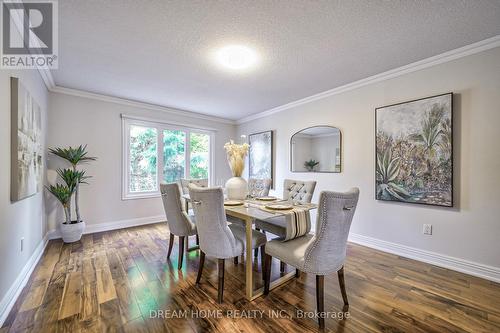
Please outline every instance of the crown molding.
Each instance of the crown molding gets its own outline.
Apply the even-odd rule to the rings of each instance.
[[[308,103],[352,90],[371,84],[387,80],[430,67],[438,65],[481,52],[498,47],[500,47],[500,34],[496,36],[431,57],[400,67],[384,72],[341,86],[304,98],[242,118],[236,121],[237,126],[257,119],[265,117]]]
[[[56,87],[51,71],[46,67],[37,67],[37,69],[48,90],[51,91]]]
[[[173,115],[216,122],[226,124],[235,125],[235,121],[230,119],[207,115],[190,111],[176,109],[154,104],[127,99],[113,96],[89,92],[87,91],[56,86],[51,89],[49,89],[51,92],[80,97],[97,100],[134,107],[157,111],[165,112]]]

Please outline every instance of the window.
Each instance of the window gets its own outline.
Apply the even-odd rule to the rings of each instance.
[[[198,133],[191,133],[190,140],[190,146],[191,150],[190,159],[190,172],[191,178],[196,179],[201,179],[208,178],[209,168],[209,150],[210,136],[206,134]]]
[[[185,169],[186,139],[186,132],[178,130],[163,130],[163,157],[164,161],[163,174],[163,178],[165,182],[169,183],[177,181],[181,178],[184,178],[186,167]]]
[[[129,173],[130,177],[129,190],[132,193],[157,191],[157,132],[156,128],[146,127],[131,125],[129,130],[130,134],[129,165]]]
[[[159,196],[159,183],[164,182],[168,183],[175,182],[182,178],[203,179],[207,177],[210,181],[212,169],[211,165],[212,161],[211,157],[213,138],[213,131],[141,120],[123,115],[124,160],[123,187],[122,199],[142,198]]]

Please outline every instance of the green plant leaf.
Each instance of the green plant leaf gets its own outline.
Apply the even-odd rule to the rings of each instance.
[[[96,159],[98,158],[87,156],[87,150],[86,152],[87,145],[81,145],[77,147],[60,148],[49,148],[49,152],[70,162],[74,167],[79,164],[85,162],[98,160]]]
[[[46,189],[52,194],[56,197],[56,199],[60,201],[61,204],[65,207],[68,205],[71,199],[72,195],[74,191],[67,186],[60,184],[55,184],[57,185],[52,185],[46,186]]]

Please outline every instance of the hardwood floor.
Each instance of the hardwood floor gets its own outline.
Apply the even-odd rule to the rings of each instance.
[[[8,317],[0,332],[273,332],[318,332],[317,320],[297,317],[301,311],[315,311],[315,276],[306,274],[271,292],[269,296],[248,303],[244,296],[244,264],[235,265],[231,259],[226,261],[224,304],[217,304],[217,261],[207,256],[200,286],[195,285],[199,256],[198,251],[186,253],[182,270],[177,270],[177,253],[172,253],[170,260],[166,260],[169,234],[165,223],[83,236],[82,241],[72,244],[64,244],[59,240],[50,242],[41,260]],[[349,243],[347,261],[345,267],[345,280],[350,306],[348,319],[331,318],[341,312],[343,303],[336,274],[325,277],[325,310],[330,311],[326,323],[326,331],[342,332],[500,332],[500,285],[492,282]],[[260,265],[254,264],[256,287],[261,286]],[[279,274],[279,262],[273,260],[273,274]],[[163,310],[164,319],[157,310]],[[172,310],[187,310],[178,313]]]

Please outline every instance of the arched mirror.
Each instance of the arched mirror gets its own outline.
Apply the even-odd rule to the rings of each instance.
[[[294,134],[291,138],[290,146],[291,158],[291,172],[324,172],[337,173],[341,171],[341,133],[338,128],[330,126],[314,126],[302,130]]]

